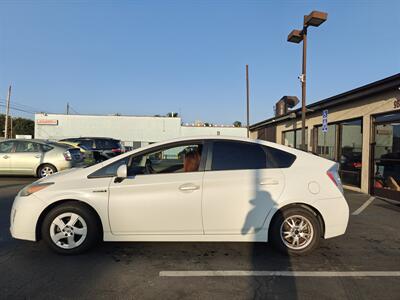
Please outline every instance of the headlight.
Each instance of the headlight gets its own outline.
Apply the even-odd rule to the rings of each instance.
[[[43,183],[37,182],[39,183],[34,183],[30,185],[27,186],[20,191],[20,196],[24,197],[32,194],[46,188],[51,185],[55,183],[51,182],[47,182]]]

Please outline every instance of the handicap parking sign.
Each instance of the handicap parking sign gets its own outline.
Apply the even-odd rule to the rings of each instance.
[[[328,133],[328,110],[323,110],[322,115],[322,132],[326,133],[327,131]]]

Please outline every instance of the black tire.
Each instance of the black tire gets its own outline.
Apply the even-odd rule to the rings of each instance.
[[[307,255],[317,248],[321,237],[321,230],[319,222],[315,214],[307,209],[300,207],[292,207],[282,211],[278,211],[274,217],[271,223],[269,231],[269,240],[276,249],[282,253],[289,255]],[[298,216],[302,217],[308,220],[309,225],[304,232],[312,232],[312,236],[306,243],[304,237],[300,238],[300,242],[304,242],[304,245],[299,245],[295,250],[296,247],[292,245],[292,248],[287,245],[292,242],[294,238],[289,236],[289,241],[284,242],[284,238],[282,237],[281,230],[283,231],[287,228],[288,224],[283,225],[285,220],[286,220],[290,217],[294,217],[293,221],[294,220],[300,220]],[[295,230],[294,230],[293,234],[302,234]]]
[[[54,166],[50,164],[44,164],[38,168],[37,175],[40,178],[46,177],[57,172],[57,168]],[[51,174],[49,174],[49,173],[51,169]]]
[[[67,255],[79,254],[88,250],[96,244],[99,240],[101,231],[98,220],[94,213],[89,209],[83,205],[76,202],[66,202],[54,208],[46,215],[42,224],[41,233],[43,239],[52,250],[60,254]],[[67,231],[65,234],[71,234],[71,230],[73,231],[77,229],[84,230],[85,226],[82,223],[86,223],[86,236],[72,232],[72,238],[79,244],[75,247],[68,249],[63,248],[62,243],[65,247],[69,242],[68,237],[59,239],[59,244],[56,244],[51,237],[50,231],[58,231],[58,234],[64,234],[56,224],[52,226],[53,221],[58,217],[65,215],[72,214],[77,215],[81,218],[71,227],[75,229],[63,228]],[[61,219],[66,221],[63,222],[68,226],[68,215]]]

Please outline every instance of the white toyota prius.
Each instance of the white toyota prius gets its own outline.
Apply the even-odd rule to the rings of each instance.
[[[182,138],[154,144],[124,154],[96,165],[85,168],[67,170],[39,180],[23,188],[15,198],[10,217],[11,233],[14,238],[35,241],[43,239],[55,252],[66,254],[78,254],[88,249],[100,239],[107,241],[201,241],[271,242],[277,249],[289,254],[307,254],[316,248],[321,238],[330,238],[344,234],[348,223],[349,209],[344,197],[336,163],[314,155],[280,145],[258,140],[214,136],[204,137]]]

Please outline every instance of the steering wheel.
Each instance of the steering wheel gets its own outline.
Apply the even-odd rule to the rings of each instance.
[[[146,174],[154,174],[155,172],[155,171],[152,166],[152,163],[150,159],[147,159],[145,164],[145,168]]]

